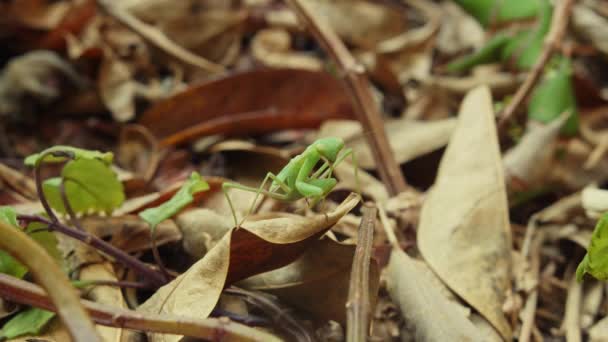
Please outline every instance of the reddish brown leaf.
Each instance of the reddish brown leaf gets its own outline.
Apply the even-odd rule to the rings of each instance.
[[[163,139],[162,145],[176,145],[206,135],[222,133],[227,135],[261,133],[290,128],[306,128],[317,127],[323,120],[341,118],[350,118],[354,116],[348,97],[338,80],[328,73],[293,69],[263,69],[237,74],[199,85],[158,103],[145,113],[139,122],[147,127],[158,137]]]

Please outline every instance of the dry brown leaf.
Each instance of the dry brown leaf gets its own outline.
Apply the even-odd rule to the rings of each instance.
[[[294,51],[291,48],[291,36],[286,30],[280,29],[265,29],[257,32],[251,43],[251,50],[254,58],[266,66],[280,68],[291,68],[304,69],[318,71],[322,69],[323,65],[321,60],[307,53]]]
[[[309,7],[313,12],[315,17],[322,18],[330,25],[341,38],[359,47],[366,48],[372,48],[380,42],[398,35],[407,29],[407,19],[400,13],[387,6],[376,3],[358,0],[343,0],[339,1],[327,0],[309,0],[310,6]]]
[[[437,49],[443,53],[448,54],[453,54],[470,49],[476,49],[481,47],[485,40],[485,33],[483,27],[473,18],[469,15],[459,6],[455,3],[450,1],[446,1],[440,3],[442,15],[441,25],[437,41]]]
[[[496,131],[491,94],[487,86],[473,89],[464,99],[459,112],[459,121],[440,165],[436,183],[423,205],[418,230],[418,245],[423,257],[440,278],[455,292],[484,316],[506,340],[511,340],[511,328],[502,311],[503,302],[510,287],[511,271],[511,240],[506,193],[501,158]]]
[[[453,130],[456,125],[456,119],[451,118],[449,119],[426,122],[403,119],[389,121],[385,123],[385,129],[391,146],[396,159],[398,163],[404,163],[423,155],[429,153],[446,145]],[[346,145],[354,150],[356,154],[357,162],[360,167],[370,169],[375,168],[374,156],[369,148],[365,134],[372,134],[368,132],[361,133],[361,125],[354,121],[340,120],[325,122],[319,131],[319,137],[330,136],[340,137],[345,139]]]
[[[243,281],[238,284],[249,289],[269,292],[294,306],[312,313],[317,320],[333,320],[343,324],[346,322],[345,311],[350,275],[355,249],[355,245],[344,245],[329,239],[322,239],[315,242],[302,256],[292,263],[279,269],[254,276]],[[370,267],[370,278],[369,289],[370,297],[375,301],[379,283],[379,269],[377,263],[372,259]]]
[[[100,68],[98,82],[99,94],[104,104],[112,113],[114,118],[121,123],[132,119],[135,117],[135,105],[136,85],[132,78],[133,77],[131,69],[128,65],[117,58],[105,58]]]
[[[170,283],[162,287],[139,308],[144,312],[169,313],[191,317],[207,317],[215,306],[224,287],[239,280],[284,266],[296,259],[320,236],[358,203],[360,198],[352,193],[344,202],[333,211],[326,214],[320,214],[310,217],[291,215],[287,217],[246,222],[243,228],[232,230],[222,238],[218,244],[188,270]],[[153,342],[166,341],[177,341],[179,336],[152,334],[151,338]]]
[[[385,271],[388,292],[391,297],[399,306],[408,330],[414,334],[416,341],[482,341],[482,337],[477,329],[467,317],[461,305],[447,298],[441,288],[429,278],[435,275],[422,272],[419,265],[404,252],[394,249],[391,255],[389,263]]]

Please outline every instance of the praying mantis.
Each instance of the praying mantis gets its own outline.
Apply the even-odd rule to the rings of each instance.
[[[311,199],[310,207],[314,206],[328,194],[337,185],[337,180],[331,177],[334,169],[337,165],[350,155],[355,167],[355,176],[358,180],[357,168],[355,156],[351,148],[344,148],[344,139],[333,137],[319,138],[310,145],[300,154],[292,158],[288,163],[279,173],[275,174],[268,172],[261,185],[257,188],[242,185],[238,183],[226,182],[222,183],[222,189],[230,206],[236,227],[240,226],[252,211],[260,194],[285,202],[291,202],[302,198]],[[239,223],[234,206],[227,191],[233,188],[257,193],[247,213]],[[267,191],[265,186],[268,180],[272,181]],[[321,165],[315,170],[319,161],[323,161]]]

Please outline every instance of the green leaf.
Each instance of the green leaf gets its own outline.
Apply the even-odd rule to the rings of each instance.
[[[108,213],[122,204],[125,198],[123,187],[113,170],[104,162],[98,159],[79,159],[69,161],[62,170],[61,178],[50,178],[43,183],[43,191],[51,207],[61,213],[66,213],[61,195],[61,182],[63,180],[67,197],[71,206],[76,213],[87,212],[93,210],[106,212]]]
[[[447,65],[446,70],[450,73],[467,71],[473,67],[478,65],[491,63],[500,60],[503,47],[512,39],[508,36],[503,34],[498,34],[479,50],[470,55],[464,56],[455,60]]]
[[[562,58],[558,60],[558,66],[546,72],[543,81],[533,90],[528,107],[529,118],[545,123],[550,122],[558,117],[566,111],[570,111],[571,114],[561,130],[562,134],[571,135],[576,134],[578,129],[578,114],[575,96],[571,78],[571,64],[569,58]]]
[[[58,248],[58,242],[57,238],[54,233],[47,230],[41,230],[39,229],[47,227],[45,224],[37,222],[33,222],[28,224],[25,230],[31,238],[44,248],[54,260],[56,260],[60,265],[64,264],[64,260],[61,253]]]
[[[39,335],[55,315],[55,313],[37,308],[30,308],[19,313],[6,323],[0,331],[0,337],[7,339],[11,339],[25,335]]]
[[[27,157],[24,161],[25,165],[34,167],[43,160],[40,159],[44,157],[44,162],[51,163],[63,162],[69,159],[64,156],[53,155],[53,153],[62,152],[66,152],[72,155],[74,160],[81,159],[96,159],[101,160],[108,165],[112,163],[113,155],[111,152],[104,152],[82,149],[70,146],[58,145],[49,148],[39,153],[33,154]]]
[[[515,65],[518,69],[525,70],[532,68],[535,63],[542,52],[545,37],[550,28],[553,9],[547,0],[540,0],[541,5],[539,9],[539,21],[535,30],[525,30],[515,35],[504,47],[502,57],[503,61],[509,61],[514,59]],[[514,3],[519,1],[513,1]]]
[[[21,278],[27,273],[27,268],[22,264],[15,259],[9,254],[3,251],[0,251],[0,273],[10,275],[14,277]],[[15,209],[11,207],[7,206],[2,206],[0,209],[0,220],[4,222],[9,224],[17,229],[18,225],[17,220],[17,215]]]
[[[530,0],[514,0],[510,1],[498,0],[455,0],[464,10],[474,17],[484,26],[491,24],[489,23],[496,24],[532,17],[537,13],[539,5],[538,1]]]
[[[150,224],[153,229],[162,221],[171,217],[193,201],[193,195],[199,192],[208,190],[209,186],[207,182],[201,178],[201,177],[197,172],[193,172],[190,177],[182,186],[178,192],[168,201],[157,207],[144,210],[138,215],[143,219]]]
[[[587,253],[577,268],[576,275],[578,281],[582,280],[584,275],[587,273],[600,280],[604,280],[608,279],[608,213],[606,213],[599,220],[593,232]]]

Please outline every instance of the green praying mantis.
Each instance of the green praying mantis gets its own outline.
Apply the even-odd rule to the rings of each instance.
[[[318,139],[306,148],[304,152],[292,158],[288,163],[278,174],[268,173],[258,188],[250,187],[231,182],[224,182],[221,187],[231,208],[235,226],[239,227],[251,213],[260,194],[280,201],[291,202],[302,198],[311,199],[310,207],[314,206],[328,194],[337,185],[337,180],[331,177],[334,169],[337,165],[350,155],[355,167],[355,177],[358,185],[358,176],[355,156],[351,148],[344,148],[344,139],[332,137]],[[234,205],[228,194],[228,190],[233,188],[257,193],[247,213],[240,222],[238,222]],[[269,180],[272,181],[268,189],[264,187]],[[321,160],[322,164],[315,170],[315,168]]]

